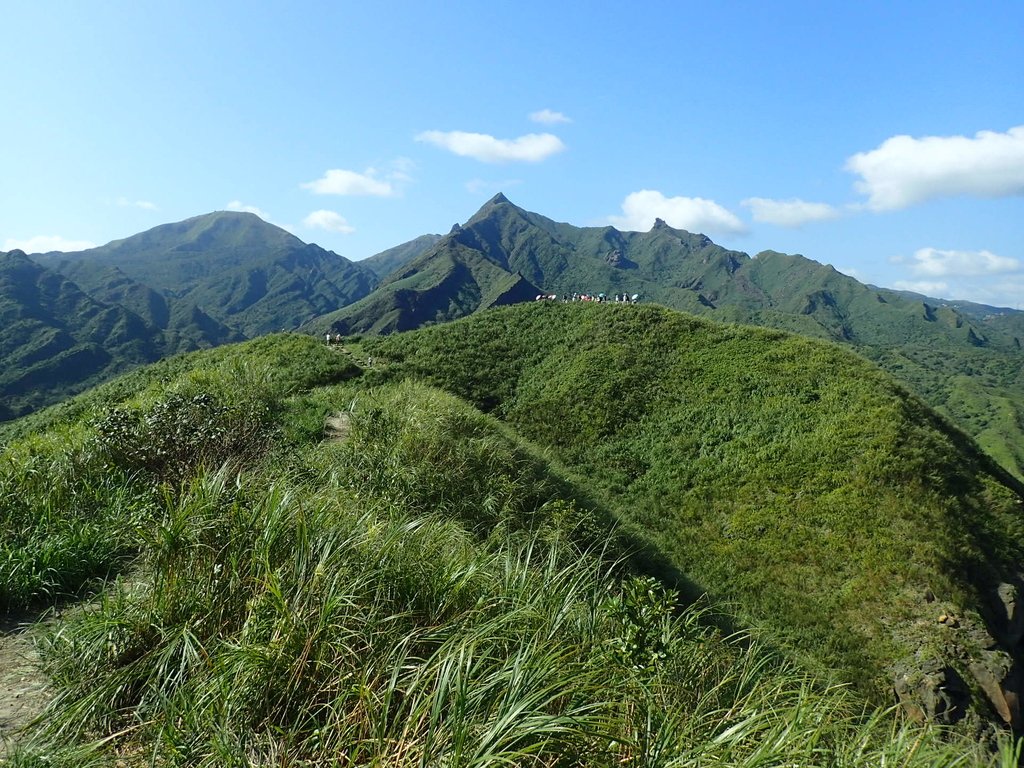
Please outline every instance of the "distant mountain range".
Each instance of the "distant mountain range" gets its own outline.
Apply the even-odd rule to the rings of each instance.
[[[442,321],[499,303],[492,285],[515,285],[520,293],[638,293],[644,300],[724,321],[772,327],[851,346],[898,378],[976,438],[986,450],[1019,476],[1024,476],[1024,352],[1024,312],[940,299],[873,287],[802,256],[766,251],[753,256],[720,247],[705,236],[674,229],[659,219],[649,232],[621,232],[612,227],[577,228],[521,209],[499,193],[469,220],[409,260],[383,279],[379,287],[362,300],[316,319],[306,327],[316,332],[385,333]]]
[[[968,432],[1009,470],[1024,477],[1024,374],[1021,367],[1024,312],[942,300],[872,287],[805,257],[768,251],[752,256],[720,247],[705,236],[674,229],[659,220],[649,232],[621,232],[612,227],[575,227],[520,209],[500,193],[446,236],[426,235],[357,263],[303,241],[249,213],[218,212],[167,225],[87,251],[26,256],[18,251],[0,256],[0,316],[7,321],[0,337],[0,419],[8,419],[59,399],[132,366],[178,352],[300,327],[309,333],[390,333],[454,319],[494,306],[533,299],[538,293],[628,293],[656,303],[726,322],[768,326],[851,346],[890,372]]]

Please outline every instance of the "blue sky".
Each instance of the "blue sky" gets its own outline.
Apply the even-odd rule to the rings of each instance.
[[[39,2],[5,6],[0,51],[0,147],[0,249],[71,250],[131,235],[156,225],[228,208],[253,210],[304,239],[356,259],[465,220],[499,190],[520,206],[563,222],[645,230],[656,217],[750,254],[769,249],[802,254],[870,283],[1024,309],[1024,2],[847,2],[429,3],[399,2]]]

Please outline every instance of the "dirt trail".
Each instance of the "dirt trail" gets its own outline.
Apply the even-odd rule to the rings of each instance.
[[[6,755],[18,732],[34,719],[44,708],[48,700],[47,682],[38,665],[38,657],[33,641],[55,619],[51,613],[43,616],[33,615],[24,615],[11,618],[0,618],[0,761]]]

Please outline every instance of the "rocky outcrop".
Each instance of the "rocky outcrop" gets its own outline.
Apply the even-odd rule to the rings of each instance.
[[[896,696],[906,713],[916,722],[931,722],[943,725],[955,725],[966,717],[971,700],[970,687],[952,666],[945,665],[937,659],[916,658],[897,673],[894,685]]]
[[[997,628],[1003,642],[1011,646],[1017,646],[1024,637],[1024,607],[1019,604],[1024,585],[1019,580],[1013,583],[1007,582],[1000,583],[996,590],[994,603],[996,624],[1002,625]]]
[[[932,604],[935,598],[929,591],[926,596],[929,610],[935,611],[933,621],[920,621],[919,650],[894,667],[893,688],[897,700],[907,715],[916,721],[959,726],[980,737],[993,734],[997,726],[1024,734],[1022,703],[1024,696],[1024,608],[1020,601],[1024,591],[1024,578],[1002,582],[990,592],[983,615],[969,610],[960,615]]]
[[[635,269],[639,266],[629,259],[618,249],[614,249],[605,255],[605,262],[610,266],[617,269]]]

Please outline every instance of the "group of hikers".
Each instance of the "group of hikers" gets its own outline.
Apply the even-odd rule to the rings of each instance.
[[[582,301],[626,303],[635,304],[639,301],[640,294],[615,293],[611,298],[604,293],[592,294],[573,293],[569,294],[563,293],[560,300],[564,303]],[[341,344],[343,337],[340,333],[334,334],[328,331],[325,335],[327,345]],[[540,294],[536,296],[535,301],[545,300],[556,301],[560,298],[557,294]]]
[[[605,293],[593,294],[582,294],[578,293],[568,294],[563,293],[560,300],[564,303],[582,301],[629,303],[634,304],[639,301],[640,294],[615,293],[610,299]],[[546,300],[555,301],[559,298],[557,294],[541,294],[536,296],[535,300],[538,301]]]

